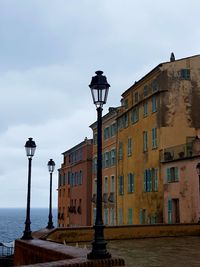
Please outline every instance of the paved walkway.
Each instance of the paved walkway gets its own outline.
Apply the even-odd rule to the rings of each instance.
[[[112,256],[116,256],[124,258],[126,262],[126,266],[131,267],[191,267],[196,266],[200,267],[200,237],[194,236],[196,237],[177,237],[155,238],[137,239],[131,240],[121,241],[112,241],[108,243],[107,247]]]

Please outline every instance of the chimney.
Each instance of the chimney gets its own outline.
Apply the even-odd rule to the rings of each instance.
[[[175,61],[175,57],[173,52],[172,51],[170,58],[171,63],[172,62]]]

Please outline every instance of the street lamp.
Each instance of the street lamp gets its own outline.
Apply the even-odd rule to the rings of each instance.
[[[103,106],[106,102],[110,85],[109,85],[105,76],[101,75],[104,73],[101,71],[96,71],[96,76],[92,77],[91,83],[89,86],[91,90],[93,101],[96,106],[97,112],[97,190],[96,213],[96,218],[94,228],[95,232],[94,236],[94,240],[92,243],[92,251],[87,255],[88,259],[106,259],[111,257],[111,254],[107,251],[106,246],[107,243],[104,238],[104,226],[102,218],[102,114]]]
[[[52,218],[53,217],[52,214],[52,174],[54,170],[55,166],[55,162],[51,159],[50,159],[47,165],[48,167],[48,168],[50,175],[50,192],[49,207],[49,217],[48,217],[49,219],[48,224],[46,228],[48,229],[52,229],[54,228]]]
[[[25,145],[26,154],[28,158],[29,163],[28,164],[28,183],[27,200],[26,218],[25,224],[25,228],[24,233],[22,237],[23,240],[28,240],[32,239],[31,231],[30,226],[31,223],[30,218],[30,206],[31,188],[31,168],[32,158],[34,155],[36,149],[36,145],[32,138],[29,138]]]

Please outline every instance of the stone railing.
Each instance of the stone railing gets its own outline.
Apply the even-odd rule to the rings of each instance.
[[[113,266],[117,267],[120,266],[125,266],[125,263],[123,259],[119,259],[115,258],[98,260],[88,260],[86,255],[90,252],[86,249],[78,248],[52,242],[36,239],[31,240],[16,240],[15,245],[14,262],[14,266],[29,266],[29,265],[37,267],[46,267],[44,266],[53,267],[61,266],[64,267],[66,266],[71,267],[93,267],[97,266],[101,267]]]

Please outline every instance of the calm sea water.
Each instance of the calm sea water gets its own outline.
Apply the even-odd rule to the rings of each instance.
[[[24,228],[24,224],[26,217],[26,209],[15,208],[0,208],[0,242],[10,242],[16,239],[21,237],[23,234]],[[49,213],[48,209],[45,209],[31,208],[31,230],[34,231],[44,228],[47,226],[48,218],[48,213]],[[54,226],[57,226],[57,210],[53,208],[53,218]]]

